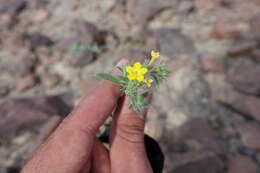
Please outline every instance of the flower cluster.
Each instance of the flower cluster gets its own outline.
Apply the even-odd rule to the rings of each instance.
[[[158,86],[160,83],[162,81],[167,77],[169,73],[167,69],[166,68],[165,64],[161,63],[155,63],[156,61],[160,56],[159,52],[152,51],[151,54],[151,59],[148,61],[147,59],[144,63],[138,62],[136,62],[132,65],[125,65],[119,68],[122,73],[122,75],[114,75],[103,73],[99,73],[97,76],[99,77],[121,85],[126,96],[128,96],[131,100],[131,104],[129,108],[133,108],[134,109],[138,112],[142,112],[143,108],[150,106],[145,102],[146,98],[150,93],[151,92],[151,88]]]

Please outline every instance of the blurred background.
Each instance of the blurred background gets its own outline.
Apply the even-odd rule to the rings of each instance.
[[[85,95],[95,86],[97,79],[93,77],[96,73],[108,71],[121,58],[126,58],[132,61],[147,59],[151,50],[157,50],[161,52],[161,59],[166,61],[171,74],[167,82],[155,91],[153,104],[149,113],[145,132],[158,141],[166,157],[164,173],[256,173],[260,171],[260,31],[260,0],[95,0],[0,0],[0,173],[12,173],[19,172],[20,167],[28,157],[49,135],[79,101]]]

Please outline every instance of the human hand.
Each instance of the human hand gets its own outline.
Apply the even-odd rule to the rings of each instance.
[[[136,111],[127,109],[130,103],[129,99],[121,95],[120,86],[107,81],[102,81],[100,85],[88,96],[82,100],[75,110],[66,118],[49,138],[32,157],[24,167],[21,173],[123,173],[151,173],[152,169],[145,152],[144,141],[144,127],[146,114],[143,119]],[[96,137],[96,133],[99,128],[113,111],[116,105],[118,105],[113,117],[112,126],[110,133],[109,151]],[[126,63],[123,59],[118,65],[118,66]],[[112,73],[118,73],[117,69],[114,69]]]

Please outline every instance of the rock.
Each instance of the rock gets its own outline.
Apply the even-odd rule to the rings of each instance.
[[[222,169],[220,160],[219,160],[215,154],[207,152],[197,153],[196,153],[190,152],[192,153],[178,154],[172,154],[169,159],[171,163],[170,169],[169,167],[167,171],[167,172],[182,173],[200,173],[203,169],[203,172],[212,173],[216,173],[221,172],[220,170]]]
[[[181,55],[185,55],[190,56],[195,53],[195,48],[192,40],[186,36],[184,35],[179,31],[175,29],[165,28],[160,28],[155,31],[154,34],[159,43],[161,54],[165,55],[171,58],[175,58],[181,56]]]
[[[7,36],[6,42],[5,40],[4,45],[8,50],[9,50],[15,53],[16,53],[22,50],[20,49],[25,49],[29,51],[36,51],[38,47],[48,47],[52,46],[54,42],[48,37],[42,34],[38,33],[26,34],[28,33],[24,33],[19,35],[15,35]]]
[[[16,24],[18,20],[16,17],[13,17],[7,14],[4,14],[0,15],[0,24],[1,28],[10,28]]]
[[[87,21],[77,20],[73,22],[75,23],[74,24],[72,30],[74,30],[76,34],[76,35],[79,39],[81,44],[88,45],[90,45],[97,41],[97,38],[99,34],[99,32],[96,26],[92,23]]]
[[[255,163],[249,158],[241,155],[236,155],[235,157],[230,160],[229,164],[228,173],[257,173],[257,167]]]
[[[211,89],[211,93],[213,98],[222,103],[232,108],[243,115],[245,117],[250,119],[254,118],[253,119],[260,121],[260,99],[257,97],[240,93],[231,88],[226,88],[220,87],[215,85],[214,87],[212,84]]]
[[[250,25],[252,32],[256,34],[256,35],[260,33],[260,13],[257,13],[256,15],[252,17],[250,21]]]
[[[160,2],[156,0],[128,0],[127,3],[127,10],[130,15],[131,16],[132,16],[135,22],[143,24],[147,22],[162,10],[165,8],[164,2],[162,1]]]
[[[186,14],[184,13],[188,14],[193,12],[197,9],[196,8],[194,1],[187,0],[185,1],[179,1],[181,2],[173,1],[172,4],[172,8],[176,7],[177,5],[178,7],[178,11],[181,11],[179,12]]]
[[[191,65],[191,62],[187,59],[174,59],[168,62],[170,63],[167,63],[168,69],[169,67],[170,72],[174,74],[175,73],[179,70],[180,70],[186,66]]]
[[[25,44],[24,41],[24,37],[21,35],[16,34],[12,34],[10,35],[9,35],[5,38],[4,39],[3,45],[5,49],[6,49],[14,53],[18,53],[20,51],[18,50],[24,49]]]
[[[225,65],[224,60],[220,57],[216,55],[210,54],[209,54],[204,57],[203,56],[202,63],[203,69],[205,72],[220,73],[224,73],[225,71]]]
[[[10,70],[10,73],[15,76],[20,77],[28,76],[29,75],[34,72],[35,67],[37,63],[35,59],[34,58],[26,57],[20,57],[22,58],[18,58],[14,63]]]
[[[44,7],[48,4],[49,0],[27,0],[28,2],[29,7],[34,8],[40,8]]]
[[[115,56],[117,59],[121,59],[124,58],[129,60],[131,64],[132,63],[138,61],[143,61],[151,56],[146,52],[140,49],[132,48],[121,48],[121,49],[117,51]]]
[[[53,46],[53,50],[56,51],[62,52],[65,53],[70,50],[73,45],[80,43],[80,39],[77,37],[72,37],[74,38],[65,39],[58,42]]]
[[[16,87],[16,91],[19,92],[23,92],[35,86],[37,83],[35,76],[31,75],[27,75],[27,76],[20,78],[17,82]]]
[[[240,134],[241,140],[243,144],[247,147],[260,151],[260,141],[258,140],[260,137],[260,124],[259,124],[255,122],[245,122],[247,123],[239,124],[236,127]]]
[[[73,55],[70,56],[68,62],[71,66],[76,67],[80,67],[80,68],[93,62],[96,58],[94,54],[88,50],[85,50],[81,51],[81,50],[78,52],[74,52]]]
[[[24,38],[27,45],[28,44],[30,48],[32,51],[36,51],[37,48],[42,46],[45,47],[49,47],[53,45],[54,43],[50,38],[40,33],[34,32],[36,33],[28,34],[24,34]]]
[[[23,10],[26,6],[26,0],[10,0],[6,1],[1,1],[0,4],[0,14],[2,13],[6,13],[11,16],[15,16],[16,15]]]
[[[174,137],[173,141],[176,141],[176,144],[173,144],[173,148],[176,147],[181,147],[177,145],[180,145],[185,146],[187,151],[192,152],[211,152],[219,154],[221,154],[225,153],[225,150],[224,143],[218,139],[218,135],[217,131],[213,130],[206,121],[207,120],[199,119],[195,119],[188,122],[179,128],[174,131]]]
[[[229,53],[232,56],[241,56],[250,54],[253,49],[256,48],[257,44],[257,42],[253,40],[237,40],[234,45],[230,48]]]
[[[148,26],[144,24],[145,25],[138,25],[134,27],[132,32],[131,35],[131,39],[135,41],[145,43],[147,40],[148,39],[152,36],[152,31],[148,29]]]
[[[253,59],[258,63],[260,63],[260,49],[255,49],[252,53]]]
[[[42,74],[42,78],[41,80],[43,84],[45,87],[50,89],[55,87],[59,82],[59,80],[60,80],[58,75],[52,74],[44,74],[43,76]]]
[[[10,90],[8,86],[0,86],[0,98],[3,97],[5,97],[7,94],[8,96],[8,94]]]
[[[249,60],[245,59],[240,59],[233,63],[228,72],[228,80],[233,86],[235,88],[243,92],[251,94],[259,95],[260,93],[260,75],[259,77],[260,71],[260,65],[256,64],[253,62]]]
[[[211,37],[215,39],[228,39],[233,38],[237,36],[242,32],[244,32],[248,30],[248,26],[246,24],[240,23],[235,23],[230,21],[218,20],[214,25],[212,30],[210,34]]]
[[[5,140],[7,142],[11,140],[15,136],[24,131],[28,130],[34,130],[38,131],[41,126],[44,123],[48,120],[51,115],[56,115],[65,116],[69,113],[70,109],[63,101],[59,96],[45,96],[43,97],[30,98],[12,99],[8,100],[0,104],[0,138]]]
[[[195,0],[195,6],[200,9],[205,9],[209,10],[216,9],[220,6],[220,2],[222,1],[218,0],[213,1],[207,0]]]
[[[43,9],[39,9],[38,11],[37,9],[37,12],[34,18],[34,21],[37,22],[42,22],[47,19],[49,15],[48,11]]]

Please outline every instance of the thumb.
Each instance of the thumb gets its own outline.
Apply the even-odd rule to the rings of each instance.
[[[110,145],[111,167],[112,172],[125,172],[123,173],[132,172],[137,172],[148,173],[152,172],[152,170],[146,154],[144,142],[144,137],[145,115],[147,111],[144,111],[144,116],[142,116],[134,110],[127,109],[131,102],[128,97],[123,97],[121,103],[122,104],[116,112],[113,118],[113,123],[111,131]]]

